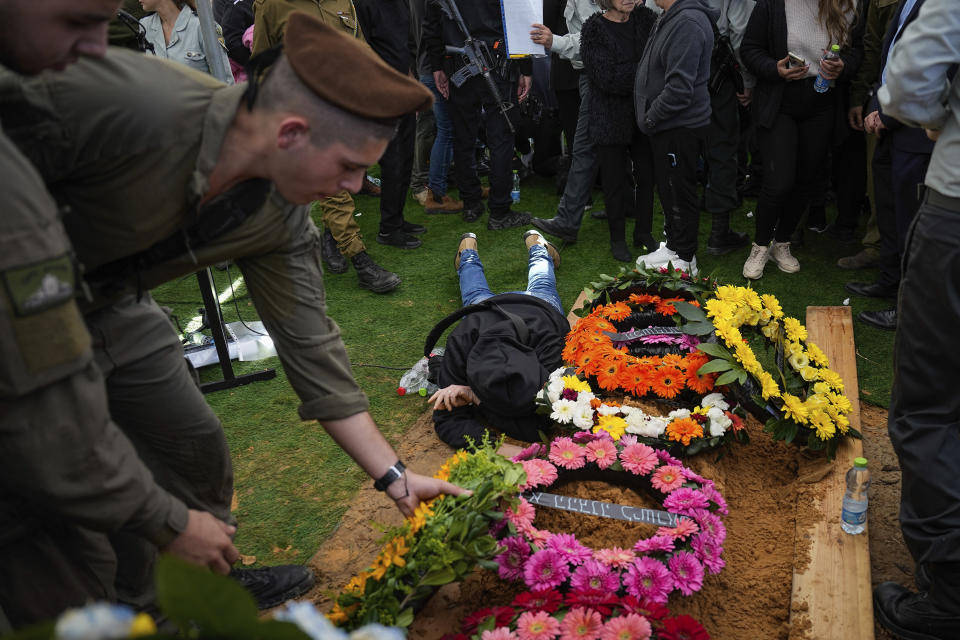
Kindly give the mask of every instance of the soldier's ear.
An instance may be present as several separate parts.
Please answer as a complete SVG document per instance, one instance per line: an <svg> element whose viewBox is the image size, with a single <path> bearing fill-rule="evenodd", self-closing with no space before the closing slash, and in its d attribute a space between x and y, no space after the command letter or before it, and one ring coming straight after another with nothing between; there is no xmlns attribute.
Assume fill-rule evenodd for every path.
<svg viewBox="0 0 960 640"><path fill-rule="evenodd" d="M293 149L309 143L310 137L310 129L306 119L299 116L288 116L282 120L277 130L277 144L278 148L286 150Z"/></svg>

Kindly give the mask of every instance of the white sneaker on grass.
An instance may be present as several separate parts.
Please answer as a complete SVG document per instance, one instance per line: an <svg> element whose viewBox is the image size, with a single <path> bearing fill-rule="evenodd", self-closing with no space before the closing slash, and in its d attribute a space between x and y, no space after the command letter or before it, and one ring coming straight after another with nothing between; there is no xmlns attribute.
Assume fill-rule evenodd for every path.
<svg viewBox="0 0 960 640"><path fill-rule="evenodd" d="M658 249L650 253L638 257L636 263L638 267L646 267L652 269L658 269L665 266L670 262L679 260L679 256L673 251L667 248L666 242L661 242Z"/></svg>
<svg viewBox="0 0 960 640"><path fill-rule="evenodd" d="M774 242L769 253L769 259L775 262L781 271L788 273L797 273L800 269L800 265L797 259L791 253L791 242L786 242L780 243Z"/></svg>
<svg viewBox="0 0 960 640"><path fill-rule="evenodd" d="M769 246L760 246L753 242L750 254L743 266L742 275L748 279L758 279L762 277L764 268L769 258L770 249Z"/></svg>
<svg viewBox="0 0 960 640"><path fill-rule="evenodd" d="M689 274L691 276L697 276L699 273L695 256L688 262L678 257L670 262L667 267L674 270L678 269Z"/></svg>

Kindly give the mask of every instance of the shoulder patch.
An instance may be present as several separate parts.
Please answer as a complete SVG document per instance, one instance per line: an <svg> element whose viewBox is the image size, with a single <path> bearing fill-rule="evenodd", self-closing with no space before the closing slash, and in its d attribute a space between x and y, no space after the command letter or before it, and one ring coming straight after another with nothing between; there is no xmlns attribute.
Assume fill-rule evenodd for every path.
<svg viewBox="0 0 960 640"><path fill-rule="evenodd" d="M14 267L0 273L15 313L19 317L32 315L63 304L74 298L75 292L76 276L73 263L69 255L65 254L59 257L25 266Z"/></svg>

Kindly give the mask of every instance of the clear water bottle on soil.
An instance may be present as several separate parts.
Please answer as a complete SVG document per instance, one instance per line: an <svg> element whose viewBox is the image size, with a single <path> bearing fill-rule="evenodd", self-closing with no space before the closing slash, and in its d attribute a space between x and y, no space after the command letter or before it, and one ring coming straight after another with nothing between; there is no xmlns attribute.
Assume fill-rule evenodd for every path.
<svg viewBox="0 0 960 640"><path fill-rule="evenodd" d="M848 534L861 534L865 529L867 520L868 498L868 491L870 483L870 473L867 467L867 459L860 457L854 459L854 466L846 473L846 484L847 488L842 502L841 527Z"/></svg>

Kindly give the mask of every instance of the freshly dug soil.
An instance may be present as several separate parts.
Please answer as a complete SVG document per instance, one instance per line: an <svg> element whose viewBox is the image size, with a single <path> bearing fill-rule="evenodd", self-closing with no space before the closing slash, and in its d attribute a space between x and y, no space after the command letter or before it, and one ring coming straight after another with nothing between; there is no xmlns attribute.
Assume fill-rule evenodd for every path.
<svg viewBox="0 0 960 640"><path fill-rule="evenodd" d="M751 443L731 446L720 460L713 452L684 461L691 469L714 481L728 503L730 513L723 519L728 532L724 548L725 567L719 575L707 576L701 591L687 598L675 593L668 605L674 613L691 615L700 620L715 640L738 640L744 638L780 640L812 640L805 631L802 612L795 612L791 629L790 600L795 556L802 570L807 549L795 547L796 522L822 517L810 505L817 489L817 460L808 458L796 447L774 442L752 418L747 424ZM872 476L869 535L873 584L890 579L912 588L912 561L903 544L896 518L899 506L899 468L886 434L886 410L862 403L861 419ZM401 514L369 483L363 487L338 528L310 562L317 575L317 584L307 597L325 609L350 577L370 564L378 552L379 532L370 523L398 524ZM461 618L479 608L509 603L524 585L500 581L494 572L478 571L463 583L441 588L415 620L408 636L413 640L433 640L458 629ZM575 533L589 546L630 546L638 537L650 535L649 528L627 530L638 525L539 507L537 527ZM452 452L434 436L429 410L413 425L398 448L402 458L415 470L432 474ZM569 483L553 492L584 497L638 506L657 507L650 498L615 487L587 481ZM877 627L877 640L893 638Z"/></svg>

